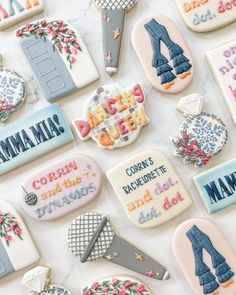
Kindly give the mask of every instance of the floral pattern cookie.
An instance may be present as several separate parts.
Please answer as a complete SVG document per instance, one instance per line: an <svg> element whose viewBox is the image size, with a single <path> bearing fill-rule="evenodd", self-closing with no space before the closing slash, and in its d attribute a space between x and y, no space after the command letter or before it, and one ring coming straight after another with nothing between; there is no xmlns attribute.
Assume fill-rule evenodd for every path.
<svg viewBox="0 0 236 295"><path fill-rule="evenodd" d="M0 121L4 121L8 119L12 112L13 112L20 108L24 102L26 97L26 89L24 80L22 76L21 76L17 73L8 69L2 67L2 58L0 55Z"/></svg>

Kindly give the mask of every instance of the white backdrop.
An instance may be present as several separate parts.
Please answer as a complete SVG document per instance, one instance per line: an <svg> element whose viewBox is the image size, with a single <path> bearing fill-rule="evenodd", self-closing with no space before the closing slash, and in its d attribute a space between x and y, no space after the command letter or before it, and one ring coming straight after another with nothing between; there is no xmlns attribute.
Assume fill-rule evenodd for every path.
<svg viewBox="0 0 236 295"><path fill-rule="evenodd" d="M223 152L211 161L208 168L233 158L236 154L235 127L226 108L220 91L213 78L205 58L206 51L224 42L231 40L235 37L235 23L216 32L201 34L191 32L185 25L173 0L140 0L136 8L131 10L127 15L122 57L119 73L114 80L124 86L131 84L136 81L141 82L145 88L146 96L146 111L151 121L149 125L142 130L141 135L137 141L128 147L111 151L101 150L91 141L81 143L78 138L72 143L17 169L12 172L0 177L0 198L4 198L14 204L20 211L28 225L35 239L41 254L40 264L51 267L53 282L64 284L74 294L80 294L82 287L93 280L109 275L130 273L124 269L101 260L92 264L86 263L82 265L72 257L67 247L67 230L71 220L81 213L92 210L110 215L118 234L134 243L151 255L160 259L168 268L172 276L171 280L161 282L139 276L138 277L149 285L154 294L168 295L173 294L189 295L193 294L174 259L171 248L171 239L177 225L186 219L192 217L204 217L212 219L222 230L236 252L235 217L234 206L214 215L208 215L194 186L191 177L197 174L200 170L183 164L181 160L173 156L174 148L170 141L170 136L177 135L183 118L175 109L178 99L182 96L197 91L205 96L204 110L220 116L227 125L229 132L229 140ZM90 156L96 160L104 173L119 162L136 153L152 148L162 150L173 164L193 198L193 207L180 216L164 225L150 230L142 230L134 227L128 220L108 182L104 177L103 187L99 197L85 207L54 222L42 223L33 220L20 209L20 200L21 184L26 178L37 170L73 153L80 153ZM141 17L155 13L169 16L177 25L185 37L193 56L195 63L195 74L192 84L183 93L176 95L167 95L161 94L151 88L131 46L131 30L136 21ZM63 1L47 0L45 16L68 19L79 30L97 66L101 76L100 82L95 83L72 95L61 99L59 103L69 121L81 115L83 104L94 89L99 85L114 81L105 72L103 64L100 19L99 13L90 0L69 0ZM28 96L25 106L11 117L10 122L47 105L29 71L22 56L15 49L16 43L13 37L13 27L0 33L0 52L4 57L6 66L17 71L28 80ZM0 295L22 295L29 294L27 290L21 287L20 283L25 270L0 280Z"/></svg>

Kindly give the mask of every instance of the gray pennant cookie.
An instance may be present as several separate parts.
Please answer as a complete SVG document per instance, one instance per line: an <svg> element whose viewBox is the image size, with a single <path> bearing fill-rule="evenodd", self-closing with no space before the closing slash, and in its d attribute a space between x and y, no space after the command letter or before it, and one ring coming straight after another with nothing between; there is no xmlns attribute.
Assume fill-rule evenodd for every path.
<svg viewBox="0 0 236 295"><path fill-rule="evenodd" d="M96 260L97 258L101 258L129 269L148 277L159 280L169 280L170 275L166 268L131 244L114 233L114 230L107 216L95 213L87 213L76 218L72 223L69 229L68 236L68 246L72 253L77 257L79 257L81 262L92 261Z"/></svg>

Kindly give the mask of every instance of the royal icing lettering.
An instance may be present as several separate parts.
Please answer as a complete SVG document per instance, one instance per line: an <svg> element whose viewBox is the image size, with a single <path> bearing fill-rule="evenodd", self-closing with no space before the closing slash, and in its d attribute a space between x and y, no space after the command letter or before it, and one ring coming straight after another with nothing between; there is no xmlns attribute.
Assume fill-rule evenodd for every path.
<svg viewBox="0 0 236 295"><path fill-rule="evenodd" d="M62 20L42 19L20 27L15 33L16 37L22 52L29 66L45 97L49 102L67 95L85 86L98 79L99 76L95 66L83 41L80 36L73 27Z"/></svg>
<svg viewBox="0 0 236 295"><path fill-rule="evenodd" d="M199 32L205 32L214 30L225 26L235 21L236 19L236 0L176 0L177 5L181 13L186 24L191 30Z"/></svg>
<svg viewBox="0 0 236 295"><path fill-rule="evenodd" d="M153 87L161 92L172 93L177 93L183 90L188 86L192 79L193 73L193 61L189 50L182 36L173 22L169 18L159 15L152 17L147 17L139 21L135 26L132 33L132 41L135 51L148 79Z"/></svg>
<svg viewBox="0 0 236 295"><path fill-rule="evenodd" d="M19 22L24 19L28 18L41 12L44 8L43 1L41 0L1 0L0 5L0 30L2 30L15 24Z"/></svg>
<svg viewBox="0 0 236 295"><path fill-rule="evenodd" d="M213 213L217 211L221 210L232 205L236 203L236 159L232 160L217 166L202 173L194 177L193 178L194 182L207 209L209 213Z"/></svg>
<svg viewBox="0 0 236 295"><path fill-rule="evenodd" d="M101 16L103 39L103 50L105 66L106 72L110 75L112 75L118 71L120 53L124 27L125 17L126 12L134 6L137 2L137 0L125 0L127 1L119 0L112 0L108 1L98 0L93 0L96 6L101 9Z"/></svg>
<svg viewBox="0 0 236 295"><path fill-rule="evenodd" d="M21 76L17 73L11 70L2 67L2 57L0 54L0 121L4 121L8 119L12 113L21 107L25 100L26 96L26 88L24 80L22 76Z"/></svg>
<svg viewBox="0 0 236 295"><path fill-rule="evenodd" d="M102 295L109 294L118 294L124 292L126 292L126 294L141 295L151 295L151 293L147 286L146 286L138 280L135 278L125 277L119 276L115 276L111 278L106 278L102 280L99 280L94 282L90 285L83 288L81 295L95 295L98 293Z"/></svg>
<svg viewBox="0 0 236 295"><path fill-rule="evenodd" d="M52 220L62 216L72 211L85 205L97 196L100 190L101 184L101 174L100 170L94 161L85 156L79 155L74 155L66 158L55 164L50 166L31 176L22 186L22 205L26 212L32 217L39 220Z"/></svg>
<svg viewBox="0 0 236 295"><path fill-rule="evenodd" d="M17 212L10 204L3 200L0 200L0 278L5 276L13 272L18 271L36 262L39 258L39 254L23 221Z"/></svg>
<svg viewBox="0 0 236 295"><path fill-rule="evenodd" d="M63 116L61 109L58 105L53 105L42 109L19 120L6 127L1 129L0 140L0 175L5 173L32 160L33 159L57 148L73 140L73 136L69 127Z"/></svg>
<svg viewBox="0 0 236 295"><path fill-rule="evenodd" d="M137 137L142 127L148 124L149 120L146 114L143 106L145 101L143 90L139 84L135 84L125 89L123 89L116 84L112 84L97 88L96 92L89 98L84 110L84 120L77 119L73 121L73 125L77 134L83 141L90 137L102 148L112 149L118 147L123 147L133 142Z"/></svg>
<svg viewBox="0 0 236 295"><path fill-rule="evenodd" d="M123 162L107 172L107 177L110 182L128 217L135 226L142 228L147 228L156 226L168 221L169 220L180 214L190 206L192 202L189 195L178 176L169 162L162 153L155 151L148 151L137 155L128 160Z"/></svg>
<svg viewBox="0 0 236 295"><path fill-rule="evenodd" d="M233 120L236 125L236 65L236 40L230 42L212 50L208 51L207 56L210 66L217 82L222 92L227 107L231 114ZM236 9L235 12L236 15Z"/></svg>
<svg viewBox="0 0 236 295"><path fill-rule="evenodd" d="M162 280L169 280L170 275L166 268L149 256L122 238L116 235L108 217L100 214L90 212L92 213L86 213L77 217L72 223L68 232L68 246L73 255L83 263L87 261L93 261L99 258L103 258L108 261L127 268L133 271L153 279ZM119 294L118 292L113 294Z"/></svg>
<svg viewBox="0 0 236 295"><path fill-rule="evenodd" d="M236 293L236 285L234 276L236 268L236 259L235 255L220 231L213 223L205 219L193 218L184 222L178 226L172 239L172 248L177 261L193 291L197 295L214 294L231 295Z"/></svg>

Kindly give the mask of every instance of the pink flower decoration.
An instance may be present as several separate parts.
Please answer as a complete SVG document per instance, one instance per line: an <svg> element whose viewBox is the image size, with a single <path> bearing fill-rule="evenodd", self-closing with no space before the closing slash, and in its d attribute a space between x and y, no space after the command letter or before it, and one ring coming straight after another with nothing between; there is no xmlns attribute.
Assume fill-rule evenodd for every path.
<svg viewBox="0 0 236 295"><path fill-rule="evenodd" d="M12 231L12 228L11 227L7 227L6 230L6 232L8 232Z"/></svg>
<svg viewBox="0 0 236 295"><path fill-rule="evenodd" d="M72 46L72 50L71 48L73 54L77 55L78 53L77 49L73 47Z"/></svg>
<svg viewBox="0 0 236 295"><path fill-rule="evenodd" d="M58 20L57 23L59 26L63 25L63 21L62 20Z"/></svg>
<svg viewBox="0 0 236 295"><path fill-rule="evenodd" d="M14 217L10 214L8 214L7 217L8 219L12 219Z"/></svg>
<svg viewBox="0 0 236 295"><path fill-rule="evenodd" d="M76 38L71 38L70 41L70 43L72 43L76 42Z"/></svg>
<svg viewBox="0 0 236 295"><path fill-rule="evenodd" d="M94 284L93 282L92 289L97 290L100 286L101 285L97 282L95 282Z"/></svg>
<svg viewBox="0 0 236 295"><path fill-rule="evenodd" d="M25 26L26 30L30 32L34 30L33 26L30 24L26 24Z"/></svg>
<svg viewBox="0 0 236 295"><path fill-rule="evenodd" d="M18 226L19 223L16 221L11 224L12 226L13 227Z"/></svg>
<svg viewBox="0 0 236 295"><path fill-rule="evenodd" d="M52 30L56 32L59 30L57 27L52 26Z"/></svg>
<svg viewBox="0 0 236 295"><path fill-rule="evenodd" d="M142 284L140 284L138 288L138 289L140 292L144 292L147 291L145 286Z"/></svg>
<svg viewBox="0 0 236 295"><path fill-rule="evenodd" d="M58 37L59 40L62 41L64 39L62 35L59 34Z"/></svg>
<svg viewBox="0 0 236 295"><path fill-rule="evenodd" d="M84 295L90 295L91 294L90 290L86 290L83 294Z"/></svg>
<svg viewBox="0 0 236 295"><path fill-rule="evenodd" d="M183 138L186 140L190 139L189 138L189 135L187 134L183 134Z"/></svg>
<svg viewBox="0 0 236 295"><path fill-rule="evenodd" d="M117 290L112 290L112 294L118 294L120 292Z"/></svg>
<svg viewBox="0 0 236 295"><path fill-rule="evenodd" d="M63 48L61 44L60 43L56 43L55 45L58 49L62 49Z"/></svg>
<svg viewBox="0 0 236 295"><path fill-rule="evenodd" d="M107 292L108 291L108 287L103 287L102 290L103 292Z"/></svg>
<svg viewBox="0 0 236 295"><path fill-rule="evenodd" d="M22 36L22 32L23 33L21 29L18 29L16 32L16 36L19 36L17 37Z"/></svg>
<svg viewBox="0 0 236 295"><path fill-rule="evenodd" d="M61 33L62 32L66 32L68 29L65 27L61 27L63 28L60 28Z"/></svg>
<svg viewBox="0 0 236 295"><path fill-rule="evenodd" d="M111 282L112 285L116 285L117 283L117 279L115 278L113 278Z"/></svg>
<svg viewBox="0 0 236 295"><path fill-rule="evenodd" d="M44 28L47 24L47 21L45 20L44 19L41 23L41 24Z"/></svg>
<svg viewBox="0 0 236 295"><path fill-rule="evenodd" d="M81 46L77 43L73 45L76 49L79 49L80 47Z"/></svg>
<svg viewBox="0 0 236 295"><path fill-rule="evenodd" d="M69 52L69 51L68 47L64 46L64 51L67 55Z"/></svg>
<svg viewBox="0 0 236 295"><path fill-rule="evenodd" d="M131 281L127 281L124 285L127 289L129 287L132 286L132 282Z"/></svg>
<svg viewBox="0 0 236 295"><path fill-rule="evenodd" d="M11 241L12 239L11 235L6 235L5 237L6 241Z"/></svg>
<svg viewBox="0 0 236 295"><path fill-rule="evenodd" d="M51 33L51 29L49 28L47 28L46 31L47 34L50 34Z"/></svg>
<svg viewBox="0 0 236 295"><path fill-rule="evenodd" d="M73 34L73 31L72 30L68 30L68 34L71 35Z"/></svg>
<svg viewBox="0 0 236 295"><path fill-rule="evenodd" d="M74 63L76 60L77 59L73 56L72 55L69 59L71 63Z"/></svg>
<svg viewBox="0 0 236 295"><path fill-rule="evenodd" d="M3 218L0 218L0 223L4 222L3 221Z"/></svg>
<svg viewBox="0 0 236 295"><path fill-rule="evenodd" d="M22 234L22 230L21 229L17 229L13 232L17 235L21 235Z"/></svg>
<svg viewBox="0 0 236 295"><path fill-rule="evenodd" d="M52 37L54 37L54 39L57 35L58 34L54 31L51 32Z"/></svg>
<svg viewBox="0 0 236 295"><path fill-rule="evenodd" d="M64 38L64 40L66 43L70 42L70 39L68 38Z"/></svg>
<svg viewBox="0 0 236 295"><path fill-rule="evenodd" d="M48 29L52 29L52 25L50 24L48 25L47 26Z"/></svg>
<svg viewBox="0 0 236 295"><path fill-rule="evenodd" d="M40 29L37 29L36 32L39 36L40 35L44 32Z"/></svg>

